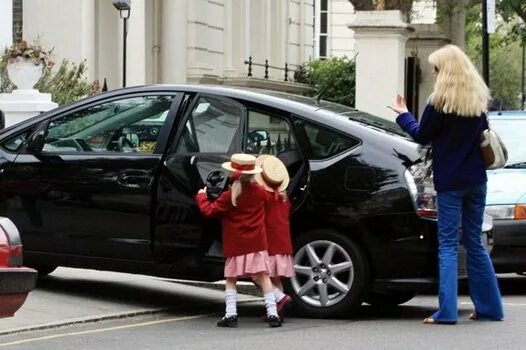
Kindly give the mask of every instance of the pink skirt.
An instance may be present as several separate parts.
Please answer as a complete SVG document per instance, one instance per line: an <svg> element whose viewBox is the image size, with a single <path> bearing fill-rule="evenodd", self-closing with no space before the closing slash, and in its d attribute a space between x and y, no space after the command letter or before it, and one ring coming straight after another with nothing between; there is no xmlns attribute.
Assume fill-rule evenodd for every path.
<svg viewBox="0 0 526 350"><path fill-rule="evenodd" d="M290 255L277 254L277 255L269 255L270 271L270 277L292 277L294 273L292 256Z"/></svg>
<svg viewBox="0 0 526 350"><path fill-rule="evenodd" d="M260 273L270 273L270 268L269 259L267 251L258 251L260 252L251 253L227 258L225 263L224 274L225 278L232 277L251 277Z"/></svg>

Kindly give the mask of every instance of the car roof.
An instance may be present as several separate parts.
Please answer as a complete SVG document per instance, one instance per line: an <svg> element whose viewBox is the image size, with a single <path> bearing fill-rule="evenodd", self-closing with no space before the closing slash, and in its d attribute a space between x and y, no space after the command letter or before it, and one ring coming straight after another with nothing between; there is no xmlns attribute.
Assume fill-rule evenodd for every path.
<svg viewBox="0 0 526 350"><path fill-rule="evenodd" d="M54 109L3 130L1 134L8 134L44 118L48 116L65 112L70 109L80 107L104 99L136 93L173 92L185 92L207 94L212 94L229 98L242 100L293 113L313 122L320 123L334 129L348 132L352 130L361 132L369 132L371 125L367 125L362 122L350 119L349 115L345 115L330 109L336 107L341 108L350 113L355 112L360 113L358 110L326 101L304 96L277 91L242 87L228 87L217 85L190 85L168 84L153 84L115 89L82 99L71 104ZM383 121L387 123L395 124L389 121Z"/></svg>
<svg viewBox="0 0 526 350"><path fill-rule="evenodd" d="M502 119L526 119L526 111L516 110L512 110L514 111L496 111L488 112L487 115L492 119L497 119L495 120Z"/></svg>

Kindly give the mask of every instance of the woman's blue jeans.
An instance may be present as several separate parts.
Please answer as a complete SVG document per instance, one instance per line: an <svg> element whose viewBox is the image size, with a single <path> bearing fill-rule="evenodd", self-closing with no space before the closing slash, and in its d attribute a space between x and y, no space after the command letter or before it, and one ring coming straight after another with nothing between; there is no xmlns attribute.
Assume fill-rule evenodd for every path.
<svg viewBox="0 0 526 350"><path fill-rule="evenodd" d="M457 273L458 263L459 227L462 226L462 243L467 252L467 263L468 279L470 295L476 311L477 319L484 319L499 320L503 318L503 312L502 301L494 269L490 259L481 239L483 216L485 207L487 187L486 183L463 190L438 192L438 221L439 255L439 275L440 279L439 292L439 310L431 317L437 321L445 323L456 323L458 316L457 294L458 290Z"/></svg>

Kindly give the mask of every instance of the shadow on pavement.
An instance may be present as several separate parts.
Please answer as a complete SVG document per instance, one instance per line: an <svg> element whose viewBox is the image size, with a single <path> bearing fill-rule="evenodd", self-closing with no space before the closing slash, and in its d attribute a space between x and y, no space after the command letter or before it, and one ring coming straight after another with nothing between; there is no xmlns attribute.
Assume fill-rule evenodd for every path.
<svg viewBox="0 0 526 350"><path fill-rule="evenodd" d="M203 312L213 312L221 310L224 308L222 299L209 295L205 292L199 292L196 287L191 287L181 286L174 289L172 284L167 284L167 287L162 289L154 286L144 286L128 283L124 281L107 281L88 279L76 278L65 278L51 275L38 280L37 289L42 291L53 292L54 294L80 297L94 300L126 304L133 307L142 308L155 308L180 311ZM160 283L152 278L152 282Z"/></svg>
<svg viewBox="0 0 526 350"><path fill-rule="evenodd" d="M37 289L65 295L83 297L105 301L123 303L142 308L158 308L196 313L221 313L224 307L222 299L217 296L207 296L207 289L217 289L217 286L209 287L204 283L183 282L179 283L172 280L163 280L169 286L178 286L174 288L159 289L154 286L139 286L135 284L129 284L124 281L102 281L90 279L74 278L64 278L51 275L38 281ZM405 305L390 307L375 307L364 304L352 315L343 319L362 320L387 319L411 319L420 320L429 316L435 306ZM499 283L503 295L526 295L526 277L513 274L499 275ZM250 302L239 305L240 313L245 317L260 317L264 312L264 305L260 302ZM470 310L461 310L459 318L467 318ZM466 286L460 286L459 291L461 295L468 295ZM291 317L303 317L293 309L289 312ZM163 283L162 281L151 278L157 283Z"/></svg>

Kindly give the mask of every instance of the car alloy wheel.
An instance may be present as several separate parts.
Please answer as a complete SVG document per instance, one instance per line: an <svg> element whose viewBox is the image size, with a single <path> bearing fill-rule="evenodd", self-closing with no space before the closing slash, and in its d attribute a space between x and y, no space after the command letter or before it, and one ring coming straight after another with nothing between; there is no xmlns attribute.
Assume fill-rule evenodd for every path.
<svg viewBox="0 0 526 350"><path fill-rule="evenodd" d="M350 256L342 246L334 242L327 240L317 240L308 243L299 249L294 257L294 268L295 274L291 279L291 283L294 293L304 302L309 305L322 308L331 306L337 304L345 298L348 294L354 281L355 272L353 262Z"/></svg>

